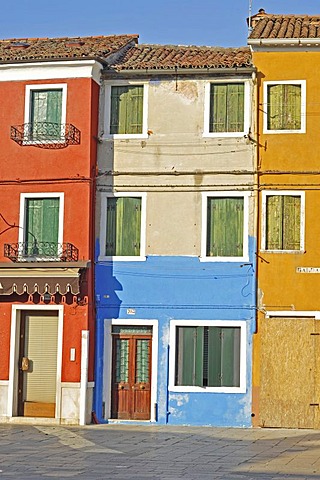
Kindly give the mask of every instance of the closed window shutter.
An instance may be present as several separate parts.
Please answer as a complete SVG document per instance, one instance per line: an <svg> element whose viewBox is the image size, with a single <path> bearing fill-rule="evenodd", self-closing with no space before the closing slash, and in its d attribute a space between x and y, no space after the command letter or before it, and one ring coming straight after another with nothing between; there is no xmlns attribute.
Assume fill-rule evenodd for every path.
<svg viewBox="0 0 320 480"><path fill-rule="evenodd" d="M221 329L218 327L209 327L208 332L208 386L217 387L221 386Z"/></svg>
<svg viewBox="0 0 320 480"><path fill-rule="evenodd" d="M301 85L285 84L279 84L277 85L272 85L268 86L268 95L267 118L268 129L273 130L297 130L301 129Z"/></svg>
<svg viewBox="0 0 320 480"><path fill-rule="evenodd" d="M110 127L110 134L138 134L142 133L143 119L143 86L131 86L111 87L111 104Z"/></svg>
<svg viewBox="0 0 320 480"><path fill-rule="evenodd" d="M243 256L243 233L244 211L244 201L243 197L212 197L208 199L207 237L207 256Z"/></svg>
<svg viewBox="0 0 320 480"><path fill-rule="evenodd" d="M46 242L57 244L58 243L59 223L59 198L46 198L42 199L26 199L26 215L25 238L28 243L29 247L35 243Z"/></svg>
<svg viewBox="0 0 320 480"><path fill-rule="evenodd" d="M108 198L107 205L107 221L106 244L106 256L140 256L141 220L141 198L131 197L114 197Z"/></svg>
<svg viewBox="0 0 320 480"><path fill-rule="evenodd" d="M244 131L244 86L243 82L238 84L211 84L210 97L210 111L209 132L240 132Z"/></svg>
<svg viewBox="0 0 320 480"><path fill-rule="evenodd" d="M300 221L301 201L301 197L297 196L288 196L283 197L283 238L283 250L300 250Z"/></svg>
<svg viewBox="0 0 320 480"><path fill-rule="evenodd" d="M281 195L267 196L266 213L266 249L273 250L300 250L300 232L301 198L300 196Z"/></svg>
<svg viewBox="0 0 320 480"><path fill-rule="evenodd" d="M30 121L32 124L32 134L35 140L42 138L49 139L47 138L59 139L61 135L62 105L62 89L56 89L54 90L47 90L31 91L31 116Z"/></svg>
<svg viewBox="0 0 320 480"><path fill-rule="evenodd" d="M181 386L190 386L194 385L195 375L195 366L196 344L195 340L196 338L196 327L177 327L177 333L176 331L177 341L177 347L176 370L176 385Z"/></svg>
<svg viewBox="0 0 320 480"><path fill-rule="evenodd" d="M221 386L230 387L236 387L240 386L240 328L223 327L219 330L221 330Z"/></svg>

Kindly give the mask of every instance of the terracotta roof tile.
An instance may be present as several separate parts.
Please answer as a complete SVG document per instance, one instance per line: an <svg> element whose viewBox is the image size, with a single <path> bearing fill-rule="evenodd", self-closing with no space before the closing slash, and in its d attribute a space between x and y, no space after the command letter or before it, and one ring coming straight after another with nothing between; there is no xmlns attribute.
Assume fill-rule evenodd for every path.
<svg viewBox="0 0 320 480"><path fill-rule="evenodd" d="M246 47L234 48L195 46L157 45L140 44L134 46L121 55L116 63L110 64L110 68L117 71L126 70L145 70L158 69L191 68L195 69L208 68L252 67L250 50Z"/></svg>
<svg viewBox="0 0 320 480"><path fill-rule="evenodd" d="M37 60L71 59L78 58L98 58L103 59L115 53L122 48L138 41L138 35L112 35L110 36L74 37L54 38L34 38L10 39L0 40L0 62L28 61Z"/></svg>
<svg viewBox="0 0 320 480"><path fill-rule="evenodd" d="M248 39L297 39L320 38L320 16L296 15L274 15L265 13L261 8L258 14L251 17L253 28L251 33Z"/></svg>

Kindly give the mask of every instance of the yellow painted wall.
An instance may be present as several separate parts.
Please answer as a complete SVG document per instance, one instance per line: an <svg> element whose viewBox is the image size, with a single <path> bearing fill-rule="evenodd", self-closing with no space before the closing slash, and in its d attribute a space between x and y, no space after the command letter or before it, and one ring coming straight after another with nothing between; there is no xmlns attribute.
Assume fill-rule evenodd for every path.
<svg viewBox="0 0 320 480"><path fill-rule="evenodd" d="M294 190L305 191L305 252L289 253L273 253L261 250L262 194L259 195L258 245L259 253L257 268L260 310L258 314L257 333L254 337L253 372L253 426L261 425L259 417L259 406L261 402L260 379L261 366L264 360L261 356L261 332L265 316L264 311L320 311L320 274L297 273L296 267L320 267L320 87L319 71L320 61L320 52L305 51L285 52L253 52L253 60L257 70L257 86L259 110L257 127L259 144L258 151L259 190ZM306 133L263 134L263 81L306 80ZM277 171L282 173L265 173L268 171Z"/></svg>

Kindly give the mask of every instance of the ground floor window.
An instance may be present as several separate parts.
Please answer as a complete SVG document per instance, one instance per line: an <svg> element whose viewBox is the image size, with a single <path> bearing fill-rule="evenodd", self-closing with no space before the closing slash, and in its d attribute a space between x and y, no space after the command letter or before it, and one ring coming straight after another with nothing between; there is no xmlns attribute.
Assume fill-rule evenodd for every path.
<svg viewBox="0 0 320 480"><path fill-rule="evenodd" d="M214 390L219 391L225 389L237 390L245 388L245 323L241 322L225 323L213 321L207 323L199 321L195 324L184 322L183 326L176 320L172 333L174 356L170 358L174 365L172 379L172 390Z"/></svg>

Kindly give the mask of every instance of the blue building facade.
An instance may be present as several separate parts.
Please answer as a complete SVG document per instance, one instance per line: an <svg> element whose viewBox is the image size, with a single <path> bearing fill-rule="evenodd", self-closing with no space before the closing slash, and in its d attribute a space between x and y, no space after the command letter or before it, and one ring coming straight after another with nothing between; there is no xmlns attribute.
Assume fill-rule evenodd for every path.
<svg viewBox="0 0 320 480"><path fill-rule="evenodd" d="M252 336L255 330L256 302L255 267L256 235L255 231L254 146L249 140L252 124L253 70L248 49L221 49L198 47L167 47L135 45L120 62L104 71L103 94L101 98L101 135L98 156L96 255L96 357L94 411L97 422L145 422L182 425L251 426ZM148 58L151 67L147 75L141 58ZM189 68L192 61L197 68Z"/></svg>

